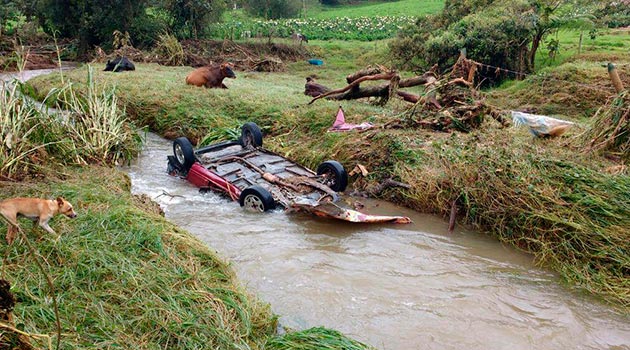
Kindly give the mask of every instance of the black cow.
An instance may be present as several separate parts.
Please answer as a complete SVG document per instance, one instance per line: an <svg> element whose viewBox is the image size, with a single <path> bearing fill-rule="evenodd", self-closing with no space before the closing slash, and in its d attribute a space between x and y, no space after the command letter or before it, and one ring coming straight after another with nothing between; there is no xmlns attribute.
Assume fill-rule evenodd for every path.
<svg viewBox="0 0 630 350"><path fill-rule="evenodd" d="M130 71L135 70L135 66L134 65L130 60L125 57L118 57L112 61L108 60L107 62L104 71L111 71L118 72L130 70Z"/></svg>

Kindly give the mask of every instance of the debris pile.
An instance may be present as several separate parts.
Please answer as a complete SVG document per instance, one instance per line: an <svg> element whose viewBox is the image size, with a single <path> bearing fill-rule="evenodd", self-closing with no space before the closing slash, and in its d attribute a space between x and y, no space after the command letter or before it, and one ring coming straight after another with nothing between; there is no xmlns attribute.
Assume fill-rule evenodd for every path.
<svg viewBox="0 0 630 350"><path fill-rule="evenodd" d="M261 42L237 43L232 41L202 40L185 40L179 43L169 43L170 47L178 47L178 50L166 50L158 48L152 51L143 51L128 45L120 48L107 55L99 46L94 50L92 61L101 63L119 57L126 57L135 62L154 63L165 65L183 65L195 67L231 62L240 70L273 72L284 71L286 67L284 62L301 60L307 57L307 50L300 46L294 46L283 44Z"/></svg>
<svg viewBox="0 0 630 350"><path fill-rule="evenodd" d="M343 88L333 90L319 84L315 85L313 79L308 79L305 88L305 94L313 97L309 104L323 98L334 100L344 100L357 99L369 97L377 99L377 104L384 105L393 97L397 97L414 104L404 115L402 119L386 126L395 128L420 127L441 131L456 130L467 132L480 126L485 115L490 115L504 126L509 125L509 121L504 118L505 112L494 108L486 104L480 93L474 87L474 79L478 63L468 59L462 53L450 73L440 76L437 72L437 66L433 66L430 70L421 75L405 79L401 78L397 71L380 66L374 67L370 66L346 77L348 85ZM401 89L424 85L424 93L420 96ZM374 86L360 86L362 82L386 80L387 83Z"/></svg>

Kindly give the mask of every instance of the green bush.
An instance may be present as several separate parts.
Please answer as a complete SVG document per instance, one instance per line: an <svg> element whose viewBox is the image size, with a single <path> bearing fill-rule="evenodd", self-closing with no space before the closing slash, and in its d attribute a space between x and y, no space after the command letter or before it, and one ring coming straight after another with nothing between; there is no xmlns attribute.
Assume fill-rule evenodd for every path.
<svg viewBox="0 0 630 350"><path fill-rule="evenodd" d="M479 7L465 7L448 1L443 14L419 19L414 25L403 30L390 45L394 58L405 68L417 70L425 70L437 63L441 69L448 69L457 59L460 49L466 49L468 57L483 63L516 71L525 71L529 69L528 62L522 58L528 57L529 49L535 28L536 18L530 10L530 5L520 0L512 0ZM457 16L463 16L457 20Z"/></svg>

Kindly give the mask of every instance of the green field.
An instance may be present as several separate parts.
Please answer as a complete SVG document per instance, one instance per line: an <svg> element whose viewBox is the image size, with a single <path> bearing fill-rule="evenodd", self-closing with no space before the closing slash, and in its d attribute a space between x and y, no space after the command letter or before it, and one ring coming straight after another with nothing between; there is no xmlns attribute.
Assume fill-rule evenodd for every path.
<svg viewBox="0 0 630 350"><path fill-rule="evenodd" d="M360 5L326 6L321 5L318 1L307 1L305 18L324 19L340 17L363 17L386 16L421 16L440 12L444 6L444 0L401 0L389 2L373 1L362 3Z"/></svg>

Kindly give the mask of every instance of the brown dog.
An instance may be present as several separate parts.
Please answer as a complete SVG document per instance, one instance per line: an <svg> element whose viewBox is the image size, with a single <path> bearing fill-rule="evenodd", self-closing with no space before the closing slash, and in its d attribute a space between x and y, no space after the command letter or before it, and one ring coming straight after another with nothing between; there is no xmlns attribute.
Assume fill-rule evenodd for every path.
<svg viewBox="0 0 630 350"><path fill-rule="evenodd" d="M229 78L236 79L236 75L232 69L235 66L231 63L222 63L224 64L201 67L194 70L186 76L186 81L187 85L204 86L207 88L222 88L227 89L227 86L223 82L224 78Z"/></svg>
<svg viewBox="0 0 630 350"><path fill-rule="evenodd" d="M62 197L58 197L56 200L52 200L32 198L14 198L5 200L0 202L0 213L8 222L8 228L6 238L7 242L11 244L15 238L19 226L17 220L18 216L24 216L40 224L38 225L51 234L55 234L55 232L48 224L49 220L54 216L59 214L63 214L74 219L77 215L71 204Z"/></svg>

